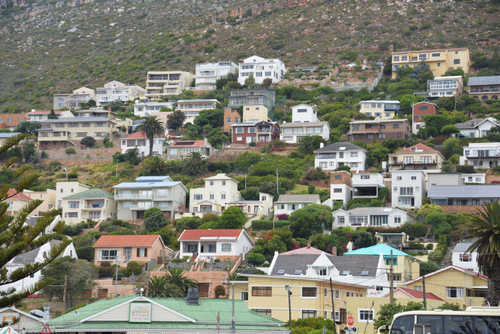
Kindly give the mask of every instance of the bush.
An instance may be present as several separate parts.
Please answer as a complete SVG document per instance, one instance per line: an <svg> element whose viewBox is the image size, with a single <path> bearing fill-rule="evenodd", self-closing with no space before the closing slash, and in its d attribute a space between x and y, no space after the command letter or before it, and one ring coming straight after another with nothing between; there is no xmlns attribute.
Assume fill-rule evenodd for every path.
<svg viewBox="0 0 500 334"><path fill-rule="evenodd" d="M75 172L71 172L67 174L67 177L70 179L76 179L78 178L78 174Z"/></svg>
<svg viewBox="0 0 500 334"><path fill-rule="evenodd" d="M247 262L252 265L257 266L259 266L263 264L266 260L265 256L262 254L255 252L250 252L247 256Z"/></svg>
<svg viewBox="0 0 500 334"><path fill-rule="evenodd" d="M94 249L92 245L86 245L88 246L83 246L79 248L76 248L76 252L79 259L83 259L89 261L93 261L94 259Z"/></svg>
<svg viewBox="0 0 500 334"><path fill-rule="evenodd" d="M135 275L139 275L142 273L142 269L143 265L140 263L136 261L131 261L127 263L126 271L126 275L129 276L133 274Z"/></svg>
<svg viewBox="0 0 500 334"><path fill-rule="evenodd" d="M67 148L65 151L65 153L69 155L74 154L76 154L76 150L73 148Z"/></svg>
<svg viewBox="0 0 500 334"><path fill-rule="evenodd" d="M86 146L90 148L90 147L94 147L95 143L96 145L96 141L93 137L89 136L86 136L88 137L84 137L80 142L81 144Z"/></svg>
<svg viewBox="0 0 500 334"><path fill-rule="evenodd" d="M252 229L257 230L269 230L273 229L273 221L269 220L254 220L251 225ZM284 220L278 220L274 222L274 227L277 228L282 228L290 225L291 223L290 221Z"/></svg>
<svg viewBox="0 0 500 334"><path fill-rule="evenodd" d="M112 265L108 262L104 262L99 268L99 278L104 278L113 277L113 275L115 271L116 266L110 266Z"/></svg>
<svg viewBox="0 0 500 334"><path fill-rule="evenodd" d="M473 165L457 165L456 167L456 171L462 173L474 173L476 172Z"/></svg>
<svg viewBox="0 0 500 334"><path fill-rule="evenodd" d="M215 297L218 298L221 296L225 296L226 294L226 290L224 286L225 285L217 285L214 289Z"/></svg>

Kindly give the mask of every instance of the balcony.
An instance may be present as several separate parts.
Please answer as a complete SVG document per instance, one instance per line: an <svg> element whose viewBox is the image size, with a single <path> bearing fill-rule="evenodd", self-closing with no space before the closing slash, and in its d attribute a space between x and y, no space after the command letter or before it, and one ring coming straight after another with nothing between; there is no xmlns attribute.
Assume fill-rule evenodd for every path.
<svg viewBox="0 0 500 334"><path fill-rule="evenodd" d="M390 162L389 163L390 166L399 165L433 165L437 164L436 160L422 160L416 161L418 160L412 161L394 161Z"/></svg>
<svg viewBox="0 0 500 334"><path fill-rule="evenodd" d="M115 200L137 200L141 199L152 200L152 194L116 194L115 196Z"/></svg>

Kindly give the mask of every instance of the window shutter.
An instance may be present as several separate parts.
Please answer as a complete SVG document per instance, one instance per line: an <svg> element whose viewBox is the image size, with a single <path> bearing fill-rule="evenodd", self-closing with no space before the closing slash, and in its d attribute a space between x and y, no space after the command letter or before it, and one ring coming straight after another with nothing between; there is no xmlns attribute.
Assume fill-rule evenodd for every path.
<svg viewBox="0 0 500 334"><path fill-rule="evenodd" d="M145 248L144 249L144 257L147 257L147 250L149 249Z"/></svg>
<svg viewBox="0 0 500 334"><path fill-rule="evenodd" d="M140 248L137 248L136 252L136 256L139 257L140 257Z"/></svg>

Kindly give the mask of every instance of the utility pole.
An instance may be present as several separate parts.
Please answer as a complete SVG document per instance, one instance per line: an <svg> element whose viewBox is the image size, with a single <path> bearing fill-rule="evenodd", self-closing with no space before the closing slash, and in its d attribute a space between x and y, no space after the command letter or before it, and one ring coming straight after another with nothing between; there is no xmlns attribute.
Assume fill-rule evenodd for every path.
<svg viewBox="0 0 500 334"><path fill-rule="evenodd" d="M393 287L394 283L393 276L393 252L391 249L390 254L390 304L393 304L394 300L394 296Z"/></svg>
<svg viewBox="0 0 500 334"><path fill-rule="evenodd" d="M277 191L276 193L278 196L279 192L279 182L278 184L279 177L278 168L276 171L276 185L277 189L276 187Z"/></svg>
<svg viewBox="0 0 500 334"><path fill-rule="evenodd" d="M149 297L149 290L147 285L149 284L150 275L149 268L147 272L147 276L146 291L146 297Z"/></svg>
<svg viewBox="0 0 500 334"><path fill-rule="evenodd" d="M233 279L232 286L232 315L231 328L231 332L232 334L236 333L235 322L236 322L235 311L235 293L234 289L235 289L234 281Z"/></svg>
<svg viewBox="0 0 500 334"><path fill-rule="evenodd" d="M422 285L423 293L423 303L425 310L427 310L426 295L425 277L425 276L424 274L422 277L422 283L423 287Z"/></svg>
<svg viewBox="0 0 500 334"><path fill-rule="evenodd" d="M330 290L331 294L332 310L332 320L334 323L333 329L334 333L335 334L336 334L335 317L334 297L334 292L333 288L332 279L331 276L329 280L330 282Z"/></svg>
<svg viewBox="0 0 500 334"><path fill-rule="evenodd" d="M64 315L65 311L66 303L66 299L67 283L67 275L65 275L64 279L64 283L63 298L62 311L62 315Z"/></svg>
<svg viewBox="0 0 500 334"><path fill-rule="evenodd" d="M120 262L119 259L116 263L116 267L115 284L115 297L119 296L118 295L117 291L118 283L118 270Z"/></svg>

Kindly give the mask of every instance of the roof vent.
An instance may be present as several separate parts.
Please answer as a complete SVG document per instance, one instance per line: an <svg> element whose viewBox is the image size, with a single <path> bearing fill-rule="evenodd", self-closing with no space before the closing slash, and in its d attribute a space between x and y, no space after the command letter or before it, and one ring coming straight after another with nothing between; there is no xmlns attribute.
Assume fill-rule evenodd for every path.
<svg viewBox="0 0 500 334"><path fill-rule="evenodd" d="M199 301L199 297L198 288L188 288L187 297L186 295L185 301L187 305L200 305Z"/></svg>
<svg viewBox="0 0 500 334"><path fill-rule="evenodd" d="M340 275L344 276L348 276L350 274L350 270L343 270L342 274Z"/></svg>
<svg viewBox="0 0 500 334"><path fill-rule="evenodd" d="M369 271L367 270L362 270L361 275L362 276L368 276L369 275Z"/></svg>
<svg viewBox="0 0 500 334"><path fill-rule="evenodd" d="M302 275L302 270L301 269L297 269L295 272L295 275Z"/></svg>
<svg viewBox="0 0 500 334"><path fill-rule="evenodd" d="M279 269L277 272L278 275L284 275L285 273L285 269Z"/></svg>

